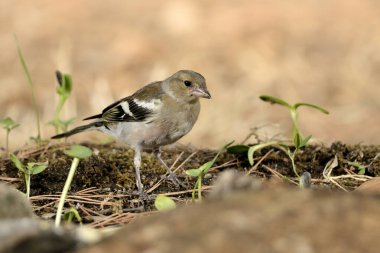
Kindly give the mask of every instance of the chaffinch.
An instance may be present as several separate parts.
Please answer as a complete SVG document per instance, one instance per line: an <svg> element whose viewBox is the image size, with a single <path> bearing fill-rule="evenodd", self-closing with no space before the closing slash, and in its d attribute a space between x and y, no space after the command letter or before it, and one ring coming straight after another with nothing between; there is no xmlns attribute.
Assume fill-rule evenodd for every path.
<svg viewBox="0 0 380 253"><path fill-rule="evenodd" d="M140 196L144 194L140 176L141 158L141 150L148 149L158 150L157 155L158 160L164 165L174 180L176 177L170 169L161 159L159 149L162 146L173 143L188 133L192 128L197 120L200 110L200 105L199 98L205 98L210 99L211 97L206 85L205 78L199 73L189 70L181 70L164 80L151 83L138 90L132 95L115 102L108 106L99 114L83 119L86 120L94 120L94 122L80 126L69 131L52 137L54 139L68 137L74 134L89 130L98 130L108 134L128 144L134 151L134 164L136 176L136 183Z"/></svg>

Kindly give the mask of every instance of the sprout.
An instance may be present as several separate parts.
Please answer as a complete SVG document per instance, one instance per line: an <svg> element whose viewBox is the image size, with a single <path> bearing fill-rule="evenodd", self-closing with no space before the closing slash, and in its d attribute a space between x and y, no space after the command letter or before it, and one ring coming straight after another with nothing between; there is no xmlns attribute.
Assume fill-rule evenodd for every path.
<svg viewBox="0 0 380 253"><path fill-rule="evenodd" d="M70 157L74 158L71 165L64 187L61 194L58 206L57 211L55 222L55 226L57 227L60 225L63 208L65 200L66 197L69 189L70 188L73 177L81 159L89 158L92 154L92 150L88 148L81 145L72 145L69 149L64 151L64 153Z"/></svg>
<svg viewBox="0 0 380 253"><path fill-rule="evenodd" d="M34 175L38 174L44 171L48 166L48 162L42 163L29 162L26 166L13 154L12 155L11 153L10 158L13 163L19 170L21 172L24 174L25 178L26 192L27 198L29 198L30 194L31 176Z"/></svg>
<svg viewBox="0 0 380 253"><path fill-rule="evenodd" d="M223 151L229 147L233 142L234 141L232 141L220 149L218 153L216 155L212 160L205 163L198 168L194 169L190 169L185 171L186 174L193 177L197 177L197 180L194 186L194 188L192 194L192 200L195 201L195 194L197 190L198 200L202 201L202 181L205 175L206 175L213 165L218 157L221 153Z"/></svg>
<svg viewBox="0 0 380 253"><path fill-rule="evenodd" d="M72 79L70 75L68 74L64 74L59 71L56 71L56 76L58 83L56 90L57 93L59 97L59 101L55 111L54 118L49 124L53 125L55 128L56 134L58 134L67 130L68 126L72 123L74 119L64 120L61 119L60 116L63 106L66 101L70 95L72 90Z"/></svg>
<svg viewBox="0 0 380 253"><path fill-rule="evenodd" d="M2 125L3 129L7 130L6 131L6 149L8 152L9 146L9 135L12 130L19 126L12 118L8 117L5 118L0 120L0 124Z"/></svg>

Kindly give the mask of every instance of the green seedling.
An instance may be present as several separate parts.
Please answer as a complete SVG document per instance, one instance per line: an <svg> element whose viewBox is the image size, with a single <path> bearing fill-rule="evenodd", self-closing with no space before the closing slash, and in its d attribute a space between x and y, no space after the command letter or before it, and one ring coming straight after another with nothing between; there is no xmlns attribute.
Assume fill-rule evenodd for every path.
<svg viewBox="0 0 380 253"><path fill-rule="evenodd" d="M220 149L216 155L212 160L205 163L198 168L194 169L190 169L185 171L186 174L193 177L197 177L197 180L194 186L194 188L192 194L192 200L195 201L195 194L197 193L198 200L201 201L202 199L202 181L204 177L209 171L221 153L222 152L230 146L233 142L226 144L222 149Z"/></svg>
<svg viewBox="0 0 380 253"><path fill-rule="evenodd" d="M346 162L350 165L358 169L358 175L364 175L366 170L366 166L365 166L362 164L356 161L354 162Z"/></svg>
<svg viewBox="0 0 380 253"><path fill-rule="evenodd" d="M271 96L264 95L259 98L265 102L280 105L286 107L289 111L291 116L292 124L292 138L294 149L291 149L289 145L281 144L285 149L291 161L293 170L295 175L299 177L295 163L295 157L299 150L299 149L308 145L308 143L312 136L303 137L300 131L298 123L298 113L297 109L301 107L308 107L319 111L326 114L329 114L329 112L323 108L319 106L313 104L307 103L298 103L291 105L282 99Z"/></svg>
<svg viewBox="0 0 380 253"><path fill-rule="evenodd" d="M298 114L297 109L301 107L307 107L312 108L318 110L323 113L328 114L329 114L329 112L323 108L319 106L313 104L307 103L302 103L304 102L293 104L295 105L291 105L282 99L271 96L264 95L259 98L265 102L268 102L272 104L277 104L286 107L289 111L291 116L292 124L292 137L293 143L296 148L300 148L306 146L308 142L312 136L311 135L304 138L303 138L299 129L298 122Z"/></svg>
<svg viewBox="0 0 380 253"><path fill-rule="evenodd" d="M66 221L70 223L74 220L74 217L81 225L82 223L82 219L77 209L73 208L71 208L66 212L64 213L63 218Z"/></svg>
<svg viewBox="0 0 380 253"><path fill-rule="evenodd" d="M14 129L20 125L15 122L14 122L12 118L8 117L5 118L0 120L0 123L2 126L6 131L6 151L10 150L9 149L9 138L10 132Z"/></svg>
<svg viewBox="0 0 380 253"><path fill-rule="evenodd" d="M44 171L48 166L48 162L42 163L29 162L26 166L13 154L12 155L11 153L10 158L13 163L18 169L18 170L24 174L25 178L26 192L27 198L29 198L30 194L31 176L34 175L38 174Z"/></svg>
<svg viewBox="0 0 380 253"><path fill-rule="evenodd" d="M40 117L35 95L34 89L34 85L32 81L31 77L21 49L17 40L16 36L15 35L15 39L17 47L18 55L21 63L28 82L31 92L32 96L32 100L36 118L37 128L38 132L37 137L33 137L32 139L34 139L37 143L41 143L41 136L40 121Z"/></svg>
<svg viewBox="0 0 380 253"><path fill-rule="evenodd" d="M156 198L154 203L157 210L162 211L166 211L171 210L176 208L176 204L172 198L171 200L171 198L161 194L159 194Z"/></svg>
<svg viewBox="0 0 380 253"><path fill-rule="evenodd" d="M246 145L241 144L232 146L227 148L227 152L235 154L248 154L248 159L251 166L253 166L254 162L253 156L255 152L269 146L276 147L285 152L289 157L291 161L293 171L296 176L299 177L295 162L295 157L298 152L300 148L307 146L312 136L303 137L299 129L298 122L298 114L297 109L302 106L311 108L316 109L328 115L328 111L316 105L311 104L307 103L298 103L291 105L285 101L281 99L275 97L269 96L259 96L263 101L268 102L286 107L290 112L292 123L292 135L291 137L294 148L291 148L291 145L278 141L272 141L264 143L257 144L252 146Z"/></svg>
<svg viewBox="0 0 380 253"><path fill-rule="evenodd" d="M69 149L64 151L64 153L70 157L74 158L73 159L64 187L62 191L58 205L57 214L56 213L55 226L57 227L60 225L63 208L64 204L69 188L70 188L73 177L81 159L89 158L92 154L92 150L88 148L80 145L72 145Z"/></svg>
<svg viewBox="0 0 380 253"><path fill-rule="evenodd" d="M70 75L68 74L64 74L59 71L56 71L56 76L58 83L56 90L57 93L59 97L59 101L55 111L54 117L53 121L49 122L49 124L53 125L55 128L56 135L62 132L67 131L68 126L72 123L74 119L64 120L61 119L60 116L63 106L70 95L72 90L72 79Z"/></svg>

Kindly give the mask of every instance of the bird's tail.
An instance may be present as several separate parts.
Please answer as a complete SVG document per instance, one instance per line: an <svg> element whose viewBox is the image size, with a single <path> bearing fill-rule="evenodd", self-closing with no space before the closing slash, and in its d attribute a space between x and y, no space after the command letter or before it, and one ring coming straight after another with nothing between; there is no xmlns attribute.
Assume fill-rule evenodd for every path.
<svg viewBox="0 0 380 253"><path fill-rule="evenodd" d="M66 138L70 136L84 131L98 128L104 125L103 122L101 122L97 121L99 122L94 122L84 125L77 127L69 131L53 136L50 138L55 139Z"/></svg>

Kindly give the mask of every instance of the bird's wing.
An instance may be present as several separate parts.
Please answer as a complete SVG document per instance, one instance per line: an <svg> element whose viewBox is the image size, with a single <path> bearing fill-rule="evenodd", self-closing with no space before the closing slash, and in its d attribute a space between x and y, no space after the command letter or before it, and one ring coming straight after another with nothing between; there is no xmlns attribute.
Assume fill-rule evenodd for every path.
<svg viewBox="0 0 380 253"><path fill-rule="evenodd" d="M103 112L101 117L104 121L109 122L132 122L143 121L154 113L154 111L147 107L143 103L139 104L135 99L129 97L114 104L110 107L107 107Z"/></svg>
<svg viewBox="0 0 380 253"><path fill-rule="evenodd" d="M131 96L127 97L115 102L104 109L101 114L85 118L85 120L90 119L101 119L105 122L138 122L143 121L153 116L157 113L162 104L162 100L159 98L162 96L160 87L155 82L144 87Z"/></svg>

